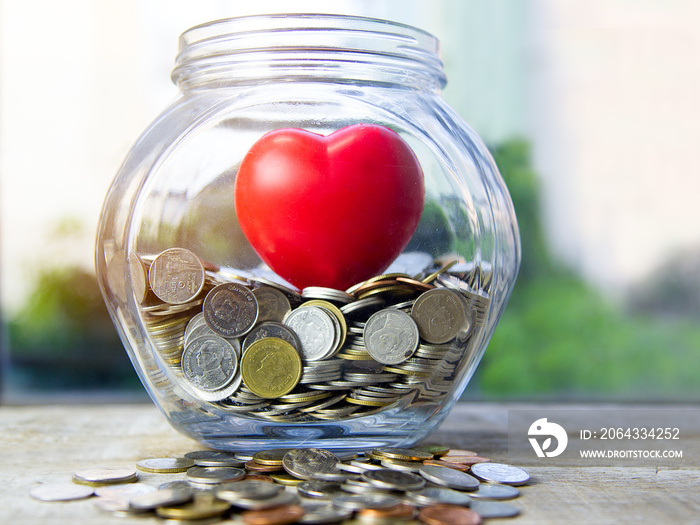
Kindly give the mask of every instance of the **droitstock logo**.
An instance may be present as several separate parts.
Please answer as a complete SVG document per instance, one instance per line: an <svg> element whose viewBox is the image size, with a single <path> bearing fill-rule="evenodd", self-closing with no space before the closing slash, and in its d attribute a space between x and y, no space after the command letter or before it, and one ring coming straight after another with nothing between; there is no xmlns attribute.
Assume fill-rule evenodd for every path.
<svg viewBox="0 0 700 525"><path fill-rule="evenodd" d="M558 424L553 422L548 422L547 418L541 418L532 423L528 431L529 441L538 457L556 457L563 453L568 444L568 437L564 428ZM553 439L556 440L556 448L553 448ZM538 438L543 440L540 444Z"/></svg>

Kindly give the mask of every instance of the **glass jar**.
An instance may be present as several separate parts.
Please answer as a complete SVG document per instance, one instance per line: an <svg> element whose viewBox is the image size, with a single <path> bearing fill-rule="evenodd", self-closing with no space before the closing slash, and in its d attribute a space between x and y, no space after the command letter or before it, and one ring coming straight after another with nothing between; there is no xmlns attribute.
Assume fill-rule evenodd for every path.
<svg viewBox="0 0 700 525"><path fill-rule="evenodd" d="M510 196L485 145L440 97L446 81L436 38L420 29L382 20L336 15L280 15L233 18L200 25L184 32L172 77L182 95L148 127L127 155L106 196L97 233L96 270L105 302L136 370L153 401L176 429L216 449L251 450L298 446L343 449L409 445L428 435L446 416L474 373L511 293L520 261L519 234Z"/></svg>

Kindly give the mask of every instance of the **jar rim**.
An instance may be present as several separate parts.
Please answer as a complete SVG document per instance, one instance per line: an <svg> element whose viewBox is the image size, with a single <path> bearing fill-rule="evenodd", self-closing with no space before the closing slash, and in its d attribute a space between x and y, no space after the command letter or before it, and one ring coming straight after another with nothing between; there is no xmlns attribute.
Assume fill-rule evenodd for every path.
<svg viewBox="0 0 700 525"><path fill-rule="evenodd" d="M386 69L389 62L401 63L407 71L416 71L423 79L431 77L431 83L442 89L446 83L440 52L440 41L428 31L407 24L376 18L353 15L300 13L252 15L220 19L196 25L180 34L179 49L172 75L172 80L183 88L191 84L192 76L201 66L217 72L222 71L222 65L228 64L240 70L236 81L242 81L240 67L275 60L275 69L279 70L279 60L295 60L299 63L313 61L313 69L320 72L319 61L332 60L336 66L343 62L350 64L375 62Z"/></svg>

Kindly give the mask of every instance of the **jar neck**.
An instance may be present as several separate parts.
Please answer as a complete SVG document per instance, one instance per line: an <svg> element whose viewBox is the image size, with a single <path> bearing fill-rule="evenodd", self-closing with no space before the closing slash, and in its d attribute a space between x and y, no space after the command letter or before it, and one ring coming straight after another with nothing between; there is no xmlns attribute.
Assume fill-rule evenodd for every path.
<svg viewBox="0 0 700 525"><path fill-rule="evenodd" d="M315 82L361 85L381 85L409 89L438 91L445 86L446 80L440 55L439 42L434 36L417 28L383 20L341 15L264 15L225 19L193 27L181 35L178 55L171 79L183 91L290 81Z"/></svg>

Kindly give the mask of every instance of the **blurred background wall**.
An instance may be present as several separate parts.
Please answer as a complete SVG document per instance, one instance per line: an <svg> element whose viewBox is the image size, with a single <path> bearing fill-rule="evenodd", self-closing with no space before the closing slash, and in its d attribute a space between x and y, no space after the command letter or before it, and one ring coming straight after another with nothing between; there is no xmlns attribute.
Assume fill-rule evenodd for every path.
<svg viewBox="0 0 700 525"><path fill-rule="evenodd" d="M2 316L1 390L4 401L43 399L54 390L92 399L142 392L103 307L93 278L93 235L104 195L126 151L148 124L178 93L169 79L180 32L198 23L231 16L286 12L331 12L386 18L425 28L440 38L448 80L445 98L488 143L512 192L523 236L523 268L513 297L466 398L700 399L700 216L696 203L700 190L700 166L697 145L700 140L700 4L692 0L344 0L326 1L145 0L0 0L0 305Z"/></svg>

